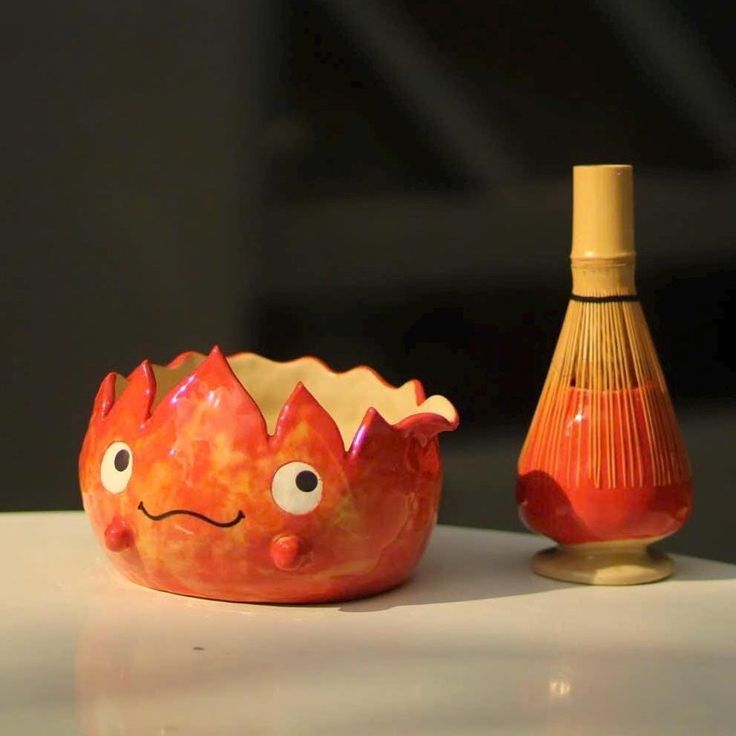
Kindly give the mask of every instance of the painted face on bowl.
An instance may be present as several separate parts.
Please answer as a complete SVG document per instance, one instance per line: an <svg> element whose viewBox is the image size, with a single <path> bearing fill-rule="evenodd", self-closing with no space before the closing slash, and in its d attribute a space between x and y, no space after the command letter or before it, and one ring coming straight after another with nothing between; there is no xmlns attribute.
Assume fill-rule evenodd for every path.
<svg viewBox="0 0 736 736"><path fill-rule="evenodd" d="M195 353L184 354L164 368L144 362L126 380L116 374L107 375L98 393L80 457L80 481L84 506L96 534L116 566L133 582L175 593L237 601L306 602L344 599L369 594L398 585L411 573L423 551L436 518L441 484L441 469L437 433L457 427L457 412L439 395L426 399L417 380L394 389L363 366L338 375L313 358L279 364L249 353L226 359L216 347L207 358Z"/></svg>

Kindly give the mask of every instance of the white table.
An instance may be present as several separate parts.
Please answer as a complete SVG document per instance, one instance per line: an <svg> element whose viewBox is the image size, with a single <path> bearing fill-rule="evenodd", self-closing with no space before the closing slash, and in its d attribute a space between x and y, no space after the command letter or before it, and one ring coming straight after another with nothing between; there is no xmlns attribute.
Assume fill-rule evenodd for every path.
<svg viewBox="0 0 736 736"><path fill-rule="evenodd" d="M2 670L0 677L0 733L4 736L62 734L161 736L249 734L423 734L719 734L736 734L736 566L678 556L676 577L666 582L631 588L576 587L539 578L528 571L527 560L545 541L528 535L439 527L415 578L400 590L356 603L305 607L247 605L188 599L131 585L108 567L81 513L0 514L0 542L3 588L0 610Z"/></svg>

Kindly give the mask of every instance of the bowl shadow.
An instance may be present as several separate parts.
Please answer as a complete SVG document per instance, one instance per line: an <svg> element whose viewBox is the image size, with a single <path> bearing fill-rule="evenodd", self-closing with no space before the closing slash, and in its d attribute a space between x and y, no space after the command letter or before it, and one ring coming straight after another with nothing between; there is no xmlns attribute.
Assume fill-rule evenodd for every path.
<svg viewBox="0 0 736 736"><path fill-rule="evenodd" d="M548 593L577 586L540 577L531 571L529 562L534 550L544 547L544 541L534 537L510 533L441 527L436 530L429 548L413 576L401 586L369 598L335 604L342 611L351 613L380 611L400 606L427 605L502 598L513 596Z"/></svg>

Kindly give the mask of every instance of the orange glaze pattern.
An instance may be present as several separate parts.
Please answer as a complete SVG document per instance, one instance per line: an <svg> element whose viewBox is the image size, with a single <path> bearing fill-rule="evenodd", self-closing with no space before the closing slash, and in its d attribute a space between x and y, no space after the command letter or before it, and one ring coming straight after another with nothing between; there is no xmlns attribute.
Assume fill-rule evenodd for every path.
<svg viewBox="0 0 736 736"><path fill-rule="evenodd" d="M686 457L673 419L660 422L665 429L657 429L647 422L647 407L660 404L654 398L655 387L604 392L570 388L558 413L565 430L560 434L544 434L535 423L520 456L516 495L521 519L529 528L566 545L617 540L662 538L671 535L683 526L692 509L692 486ZM670 444L680 449L676 457L663 456L661 447ZM594 451L599 458L595 463L592 458Z"/></svg>
<svg viewBox="0 0 736 736"><path fill-rule="evenodd" d="M390 426L375 409L369 407L347 450L335 420L300 382L279 412L274 432L269 435L264 415L217 347L192 372L183 376L156 404L156 373L146 361L130 375L123 391L116 397L117 374L108 374L98 392L80 458L80 482L84 507L97 537L116 567L135 583L180 594L235 601L270 602L313 602L345 599L368 595L397 585L408 577L422 554L436 520L442 477L437 433L457 427L457 414L448 417L421 411L424 390L415 381L417 412ZM173 360L168 369L183 364L192 353Z"/></svg>

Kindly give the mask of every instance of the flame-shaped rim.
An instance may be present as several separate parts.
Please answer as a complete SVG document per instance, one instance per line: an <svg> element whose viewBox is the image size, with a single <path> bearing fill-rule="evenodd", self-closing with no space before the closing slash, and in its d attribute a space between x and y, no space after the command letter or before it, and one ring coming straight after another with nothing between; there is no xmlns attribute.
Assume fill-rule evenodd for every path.
<svg viewBox="0 0 736 736"><path fill-rule="evenodd" d="M157 407L167 403L197 377L214 374L222 380L237 386L247 400L262 417L265 432L272 436L278 435L288 408L298 401L314 402L330 418L341 438L346 452L353 452L368 428L375 432L382 425L392 431L429 438L441 432L455 430L459 423L457 412L448 400L438 394L427 398L420 380L413 379L399 386L392 385L372 368L361 365L342 372L335 371L319 358L308 356L289 361L273 361L253 353L240 353L226 357L216 345L208 355L190 351L182 353L165 365L153 365L146 359L126 378L115 372L106 375L96 397L93 418L104 419L114 408L134 414L143 425L156 416Z"/></svg>

